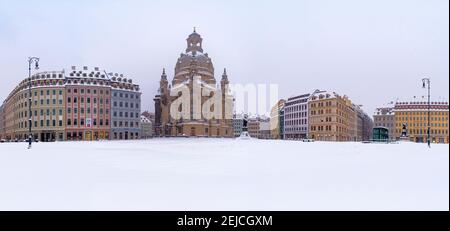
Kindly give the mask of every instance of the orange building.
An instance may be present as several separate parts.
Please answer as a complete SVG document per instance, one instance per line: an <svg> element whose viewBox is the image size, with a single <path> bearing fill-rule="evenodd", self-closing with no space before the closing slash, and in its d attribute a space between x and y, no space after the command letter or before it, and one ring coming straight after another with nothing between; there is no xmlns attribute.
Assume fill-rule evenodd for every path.
<svg viewBox="0 0 450 231"><path fill-rule="evenodd" d="M401 135L403 129L403 125L406 125L407 131L407 135L412 142L427 142L428 116L428 104L427 102L416 100L418 101L402 102L397 102L394 107L395 119L395 137L398 139ZM449 143L449 117L448 119L449 106L448 102L431 102L430 115L430 135L432 143Z"/></svg>

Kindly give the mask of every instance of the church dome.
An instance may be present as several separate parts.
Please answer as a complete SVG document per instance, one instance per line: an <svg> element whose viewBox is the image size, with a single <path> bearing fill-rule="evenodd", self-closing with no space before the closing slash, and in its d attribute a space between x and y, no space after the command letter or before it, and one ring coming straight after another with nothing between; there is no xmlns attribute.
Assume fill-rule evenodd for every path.
<svg viewBox="0 0 450 231"><path fill-rule="evenodd" d="M175 75L174 82L178 82L182 81L186 78L193 72L199 75L201 75L204 80L210 82L215 82L214 75L214 68L211 59L207 53L203 53L202 44L202 37L195 31L187 37L187 47L186 52L181 54L177 61L175 68Z"/></svg>

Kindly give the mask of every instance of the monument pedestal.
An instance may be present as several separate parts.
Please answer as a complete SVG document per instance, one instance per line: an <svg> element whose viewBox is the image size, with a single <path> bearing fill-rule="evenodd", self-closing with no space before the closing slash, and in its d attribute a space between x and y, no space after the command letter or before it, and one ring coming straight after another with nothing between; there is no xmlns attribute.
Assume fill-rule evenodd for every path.
<svg viewBox="0 0 450 231"><path fill-rule="evenodd" d="M399 141L404 142L410 142L410 140L408 136L401 136L399 139Z"/></svg>
<svg viewBox="0 0 450 231"><path fill-rule="evenodd" d="M247 131L243 131L245 132L242 132L239 138L240 139L251 139L251 137Z"/></svg>

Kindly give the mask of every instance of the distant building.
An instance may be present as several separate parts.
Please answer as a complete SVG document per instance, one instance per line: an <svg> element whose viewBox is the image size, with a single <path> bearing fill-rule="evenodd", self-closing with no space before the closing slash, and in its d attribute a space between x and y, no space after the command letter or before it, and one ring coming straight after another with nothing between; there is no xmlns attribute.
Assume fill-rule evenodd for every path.
<svg viewBox="0 0 450 231"><path fill-rule="evenodd" d="M260 127L260 123L259 118L249 118L248 121L248 131L249 135L253 138L257 138L259 137Z"/></svg>
<svg viewBox="0 0 450 231"><path fill-rule="evenodd" d="M271 131L270 118L260 118L259 124L259 128L258 139L271 139Z"/></svg>
<svg viewBox="0 0 450 231"><path fill-rule="evenodd" d="M286 101L283 99L281 99L272 107L270 117L270 135L271 139L283 139L284 129L284 109Z"/></svg>
<svg viewBox="0 0 450 231"><path fill-rule="evenodd" d="M4 126L5 126L4 121L5 121L4 116L4 107L2 104L0 107L0 139L1 139L5 138L2 136L4 136L3 134L5 133Z"/></svg>
<svg viewBox="0 0 450 231"><path fill-rule="evenodd" d="M122 75L111 77L111 85L112 87L111 92L112 96L111 97L112 104L111 106L112 116L111 139L136 139L140 137L139 133L140 129L140 125L141 117L140 119L141 110L140 105L141 99L141 93L134 88L129 88L125 87L125 84L132 84L132 80L125 77Z"/></svg>
<svg viewBox="0 0 450 231"><path fill-rule="evenodd" d="M153 124L151 120L147 117L143 115L141 115L140 118L140 138L143 139L148 139L153 137Z"/></svg>
<svg viewBox="0 0 450 231"><path fill-rule="evenodd" d="M311 97L309 101L309 138L321 141L354 141L369 140L371 132L373 125L371 126L371 120L359 107L352 103L350 99L346 96L342 96L334 92L322 91L316 91Z"/></svg>
<svg viewBox="0 0 450 231"><path fill-rule="evenodd" d="M395 133L395 137L399 138L402 132L403 123L407 128L407 134L410 140L414 142L427 142L428 116L428 102L422 99L414 99L410 101L396 102L394 107ZM432 143L449 143L449 119L448 115L449 111L449 106L448 102L438 102L431 102L430 123L431 130L430 135Z"/></svg>
<svg viewBox="0 0 450 231"><path fill-rule="evenodd" d="M308 137L308 122L309 124L308 117L309 119L308 112L308 101L311 95L312 94L304 94L292 97L291 97L286 101L284 109L284 139L303 139Z"/></svg>
<svg viewBox="0 0 450 231"><path fill-rule="evenodd" d="M279 118L280 122L279 120L280 127L279 128L280 139L285 139L285 132L284 134L285 129L284 127L285 121L284 123L285 117L285 107L283 106L280 110Z"/></svg>
<svg viewBox="0 0 450 231"><path fill-rule="evenodd" d="M383 127L387 129L388 129L389 140L390 139L395 139L395 121L394 108L392 107L381 107L376 109L375 113L373 116L374 126L377 127Z"/></svg>
<svg viewBox="0 0 450 231"><path fill-rule="evenodd" d="M60 94L65 96L65 103L61 104L61 109L66 108L66 126L65 128L67 140L90 140L109 139L111 130L110 121L111 123L111 108L110 104L111 100L111 86L110 81L104 73L97 68L91 70L87 67L78 68L73 65L65 80L65 95L62 88ZM47 141L49 133L43 133L47 136L41 139ZM44 127L43 131L50 131ZM64 114L60 117L65 117Z"/></svg>
<svg viewBox="0 0 450 231"><path fill-rule="evenodd" d="M239 137L242 133L243 125L243 121L244 115L240 114L234 114L233 117L233 129L234 135L235 137Z"/></svg>

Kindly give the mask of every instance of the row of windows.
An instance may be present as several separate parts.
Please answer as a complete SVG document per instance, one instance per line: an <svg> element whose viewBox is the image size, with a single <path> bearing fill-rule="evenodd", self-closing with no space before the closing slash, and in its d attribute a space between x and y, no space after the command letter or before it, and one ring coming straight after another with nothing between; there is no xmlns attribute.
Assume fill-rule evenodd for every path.
<svg viewBox="0 0 450 231"><path fill-rule="evenodd" d="M428 112L426 111L415 111L411 112L396 112L396 115L428 115ZM439 111L435 112L437 111L430 111L430 115L448 115L448 112Z"/></svg>
<svg viewBox="0 0 450 231"><path fill-rule="evenodd" d="M374 121L393 121L394 119L394 117L393 116L389 116L387 117L383 116L381 117L374 117Z"/></svg>
<svg viewBox="0 0 450 231"><path fill-rule="evenodd" d="M320 125L322 126L311 126L310 129L312 131L334 131L336 130L332 130L332 126L330 125L324 125L326 126ZM339 126L335 127L337 128L337 132L343 132L347 133L349 130L347 128Z"/></svg>
<svg viewBox="0 0 450 231"><path fill-rule="evenodd" d="M44 127L44 124L47 127L61 127L63 126L63 122L62 120L58 120L58 123L57 120L40 120L38 124L38 121L34 121L34 127L37 128L39 123L40 127ZM28 122L21 122L18 124L18 128L28 128Z"/></svg>
<svg viewBox="0 0 450 231"><path fill-rule="evenodd" d="M73 113L77 115L79 110L81 114L84 114L86 112L87 114L91 114L91 109L90 107L86 108L86 109L82 107L81 109L80 107L78 111L78 108L73 108ZM97 110L97 108L92 108L93 114L97 114L98 110L99 112L99 114L102 115L104 114L104 110L108 116L109 114L109 109L105 109L101 108ZM67 112L68 114L72 114L72 108L67 108Z"/></svg>
<svg viewBox="0 0 450 231"><path fill-rule="evenodd" d="M285 117L286 119L290 119L295 118L305 117L307 116L307 112L305 111L306 112L301 112L286 114Z"/></svg>
<svg viewBox="0 0 450 231"><path fill-rule="evenodd" d="M122 117L129 118L127 117L134 118L139 118L139 113L125 112L121 112L123 111L118 112L114 111L113 113L113 117Z"/></svg>
<svg viewBox="0 0 450 231"><path fill-rule="evenodd" d="M430 123L430 126L433 127L448 127L448 123ZM415 127L429 126L428 125L428 123L410 123L410 126ZM403 125L403 123L396 123L397 128L398 127L402 127ZM408 125L408 123L405 124Z"/></svg>
<svg viewBox="0 0 450 231"><path fill-rule="evenodd" d="M45 116L43 115L49 116L51 115L56 116L58 111L58 115L63 115L63 110L61 109L51 109L53 110L48 109L44 110L45 109L41 109L39 115L41 116ZM19 118L25 118L29 117L27 115L28 111L24 111L19 113ZM38 116L38 112L36 109L34 112L34 116Z"/></svg>
<svg viewBox="0 0 450 231"><path fill-rule="evenodd" d="M332 106L332 102L330 101L325 101L327 102L312 103L311 106L312 108L319 107L328 107ZM339 104L338 105L339 107Z"/></svg>
<svg viewBox="0 0 450 231"><path fill-rule="evenodd" d="M119 92L114 92L113 95L114 97L118 97L119 96L121 98L139 99L139 94L125 93L121 92L117 93Z"/></svg>
<svg viewBox="0 0 450 231"><path fill-rule="evenodd" d="M88 125L83 117L82 119L81 117L78 124L78 119L67 119L67 126L79 126L77 125L83 126ZM91 122L90 126L98 126L96 125L103 126L109 126L109 121L108 119L102 120L104 119L99 119L98 122L100 123L97 123L97 119L92 119Z"/></svg>
<svg viewBox="0 0 450 231"><path fill-rule="evenodd" d="M100 104L103 104L105 101L105 104L109 104L109 99L99 98L92 98L92 102L96 105L99 100ZM80 97L80 103L85 103L85 102L89 104L91 103L91 98L89 97ZM73 97L73 103L78 103L78 97ZM72 103L72 99L71 97L67 97L67 103Z"/></svg>
<svg viewBox="0 0 450 231"><path fill-rule="evenodd" d="M44 96L44 94L48 96L51 95L56 96L57 94L62 96L63 94L63 90L40 90L39 94L40 96ZM24 99L31 95L27 92L24 93L19 95L19 99ZM34 96L38 96L38 91L34 91Z"/></svg>
<svg viewBox="0 0 450 231"><path fill-rule="evenodd" d="M137 131L136 133L130 132L131 133L125 132L114 132L113 135L113 139L137 139L139 138L139 134Z"/></svg>
<svg viewBox="0 0 450 231"><path fill-rule="evenodd" d="M408 132L411 135L426 135L427 133L427 129L409 129ZM441 130L430 129L430 134L435 135L448 135L448 131L447 129ZM400 134L402 131L402 129L396 129L396 132Z"/></svg>
<svg viewBox="0 0 450 231"><path fill-rule="evenodd" d="M71 88L67 89L67 93L71 93L73 92L74 94L78 94L79 91L81 95L82 94L91 94L91 91L93 94L95 94L100 93L98 94L103 95L105 93L107 95L109 95L109 90L104 90L106 91L94 89L92 91L90 90L92 89L86 89L86 90L83 88L79 89L75 88L76 89L69 89Z"/></svg>
<svg viewBox="0 0 450 231"><path fill-rule="evenodd" d="M134 108L139 108L139 104L137 103L125 102L119 101L121 102L115 101L113 103L114 108L115 107L122 107L129 108L127 107Z"/></svg>
<svg viewBox="0 0 450 231"><path fill-rule="evenodd" d="M327 125L325 126L311 126L311 131L330 131L332 130L332 126L331 125Z"/></svg>
<svg viewBox="0 0 450 231"><path fill-rule="evenodd" d="M303 126L304 127L287 127L286 126L285 131L290 132L297 131L301 131L305 132L307 131L307 127Z"/></svg>
<svg viewBox="0 0 450 231"><path fill-rule="evenodd" d="M389 127L393 127L395 125L391 123L375 123L375 126Z"/></svg>
<svg viewBox="0 0 450 231"><path fill-rule="evenodd" d="M41 99L40 101L35 100L34 102L34 106L38 106L38 102L40 102L39 106L40 104L41 106L48 105L62 105L64 100L60 99L57 101L57 99L51 99L53 100L48 99L44 100L45 99ZM26 102L22 103L20 103L17 108L26 108L28 107L28 103Z"/></svg>
<svg viewBox="0 0 450 231"><path fill-rule="evenodd" d="M301 105L297 105L292 107L286 107L286 113L297 111L301 110L305 110L307 109L307 105L305 104Z"/></svg>
<svg viewBox="0 0 450 231"><path fill-rule="evenodd" d="M427 118L429 117L400 117L396 119L402 121L409 120L411 120L415 121L413 120L421 121L425 121L429 120ZM430 121L448 121L448 117L430 117Z"/></svg>
<svg viewBox="0 0 450 231"><path fill-rule="evenodd" d="M311 115L315 115L330 114L332 113L332 109L328 109L322 110L324 109L318 109L320 110L315 111L317 110L312 110L311 113ZM337 110L337 114L342 115L340 116L344 116L344 113L340 112L342 111Z"/></svg>
<svg viewBox="0 0 450 231"><path fill-rule="evenodd" d="M307 119L302 119L298 120L286 120L285 123L286 126L299 125L306 125L307 123Z"/></svg>
<svg viewBox="0 0 450 231"><path fill-rule="evenodd" d="M113 127L139 127L139 122L135 122L121 121L113 121Z"/></svg>

